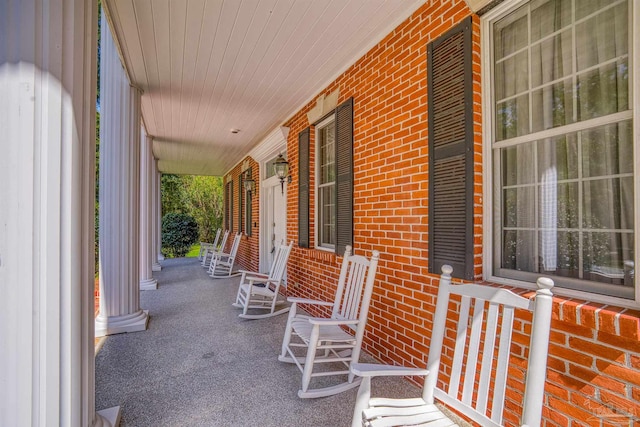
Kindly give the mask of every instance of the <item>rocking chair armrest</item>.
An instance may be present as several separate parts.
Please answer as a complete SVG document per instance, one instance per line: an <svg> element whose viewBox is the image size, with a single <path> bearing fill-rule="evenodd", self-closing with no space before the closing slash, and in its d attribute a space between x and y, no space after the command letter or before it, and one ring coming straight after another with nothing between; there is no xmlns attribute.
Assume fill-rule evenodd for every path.
<svg viewBox="0 0 640 427"><path fill-rule="evenodd" d="M288 296L287 301L291 303L298 303L316 305L329 306L333 306L334 302L321 301L315 300L296 297L289 297Z"/></svg>
<svg viewBox="0 0 640 427"><path fill-rule="evenodd" d="M269 276L268 274L256 272L245 270L238 270L238 272L242 274L246 274L246 277L248 280L257 278L261 280L267 279Z"/></svg>
<svg viewBox="0 0 640 427"><path fill-rule="evenodd" d="M341 319L319 318L308 318L309 322L314 325L326 326L330 326L351 325L359 323L361 321L358 319Z"/></svg>
<svg viewBox="0 0 640 427"><path fill-rule="evenodd" d="M351 372L358 376L363 377L390 376L423 376L429 373L427 369L378 364L360 363L353 363L350 368Z"/></svg>

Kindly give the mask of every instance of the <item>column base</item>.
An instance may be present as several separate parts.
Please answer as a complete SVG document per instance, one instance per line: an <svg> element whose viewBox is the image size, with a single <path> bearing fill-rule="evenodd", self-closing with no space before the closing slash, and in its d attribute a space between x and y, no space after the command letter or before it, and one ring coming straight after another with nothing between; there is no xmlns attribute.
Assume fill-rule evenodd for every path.
<svg viewBox="0 0 640 427"><path fill-rule="evenodd" d="M114 407L110 408L99 411L96 412L96 418L93 427L118 427L120 423L121 413L119 405Z"/></svg>
<svg viewBox="0 0 640 427"><path fill-rule="evenodd" d="M162 266L157 262L155 262L154 264L153 262L151 269L155 272L160 271L162 270Z"/></svg>
<svg viewBox="0 0 640 427"><path fill-rule="evenodd" d="M140 285L140 290L155 290L158 288L157 284L157 280L153 278L149 279L147 279L141 280Z"/></svg>
<svg viewBox="0 0 640 427"><path fill-rule="evenodd" d="M107 317L100 314L96 317L95 324L95 337L100 337L108 335L123 333L142 331L146 330L147 328L149 317L148 310L140 310L139 312L132 314L121 316L115 316Z"/></svg>

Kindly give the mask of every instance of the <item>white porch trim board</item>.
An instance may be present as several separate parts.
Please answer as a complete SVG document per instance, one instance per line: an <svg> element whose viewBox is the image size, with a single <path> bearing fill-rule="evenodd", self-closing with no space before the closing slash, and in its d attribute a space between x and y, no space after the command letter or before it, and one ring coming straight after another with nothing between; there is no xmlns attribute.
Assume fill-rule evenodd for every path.
<svg viewBox="0 0 640 427"><path fill-rule="evenodd" d="M141 132L140 181L140 290L153 290L157 289L157 281L152 275L152 267L155 250L152 237L154 233L152 226L152 217L155 212L153 204L153 182L155 178L152 165L153 161L151 145L152 145L152 138L147 135L143 127Z"/></svg>
<svg viewBox="0 0 640 427"><path fill-rule="evenodd" d="M101 101L100 188L99 192L100 204L100 298L99 313L95 321L97 337L119 333L141 331L147 329L148 313L140 309L140 125L140 90L131 86L122 66L104 15L102 19L101 84Z"/></svg>
<svg viewBox="0 0 640 427"><path fill-rule="evenodd" d="M93 333L94 225L95 173L95 116L97 4L81 0L7 0L0 3L0 37L3 47L0 51L0 180L0 275L0 340L8 351L0 351L0 426L104 426L113 424L95 412L95 374Z"/></svg>

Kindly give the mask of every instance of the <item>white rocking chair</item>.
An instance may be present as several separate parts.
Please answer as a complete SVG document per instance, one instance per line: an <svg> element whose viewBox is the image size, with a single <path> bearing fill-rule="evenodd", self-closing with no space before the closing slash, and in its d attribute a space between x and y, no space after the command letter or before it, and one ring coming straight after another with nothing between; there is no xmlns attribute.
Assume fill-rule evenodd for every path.
<svg viewBox="0 0 640 427"><path fill-rule="evenodd" d="M210 253L210 257L208 262L202 264L207 269L210 275L211 261L218 255L223 254L229 234L230 234L229 230L225 230L223 234L219 245L217 245L215 249ZM206 262L206 257L205 260Z"/></svg>
<svg viewBox="0 0 640 427"><path fill-rule="evenodd" d="M508 290L477 284L451 285L451 266L445 265L442 269L432 335L430 344L427 369L411 368L373 364L352 364L351 372L363 378L357 398L351 427L366 426L453 426L457 424L435 405L435 399L485 427L502 427L507 376L511 372L509 364L514 314L514 309L533 311L533 315L524 396L516 398L523 409L520 425L534 427L540 426L543 400L552 305L552 279L539 277L535 301L519 296ZM370 398L371 377L381 375L411 376L416 375L426 376L421 398L405 399ZM455 331L446 330L447 341L443 347L448 312L454 314ZM439 378L442 357L453 364L445 377ZM450 311L450 295L460 295L460 302L452 302ZM521 361L517 366L525 366Z"/></svg>
<svg viewBox="0 0 640 427"><path fill-rule="evenodd" d="M351 254L351 247L347 246L340 274L334 302L317 301L299 298L288 298L291 306L279 360L283 362L295 363L302 373L302 386L298 393L300 398L314 398L332 395L357 387L361 380L349 372L349 365L358 361L367 320L367 316L379 258L379 252L374 250L371 260L361 256ZM319 318L298 313L297 304L304 304L333 307L330 318ZM313 377L329 376L342 375L346 376L346 382L322 388L309 389L310 382ZM315 364L338 362L339 368L314 372ZM306 355L300 356L293 351L297 348L306 349ZM343 327L352 328L353 334L346 332ZM294 336L300 338L292 342Z"/></svg>
<svg viewBox="0 0 640 427"><path fill-rule="evenodd" d="M211 261L209 269L209 275L213 278L231 277L233 275L238 274L238 272L233 272L232 270L242 235L241 233L237 233L235 236L229 253L223 253L223 245L219 252L215 253Z"/></svg>
<svg viewBox="0 0 640 427"><path fill-rule="evenodd" d="M209 243L203 242L200 243L200 249L199 258L203 267L208 268L212 256L218 249L218 245L220 238L222 230L219 228L216 233L216 235L213 243Z"/></svg>
<svg viewBox="0 0 640 427"><path fill-rule="evenodd" d="M276 305L287 302L280 297L279 290L283 282L288 259L292 249L293 241L289 245L281 244L277 245L273 263L269 274L258 273L241 270L242 274L236 300L232 305L243 309L239 317L247 319L257 319L269 317L285 313L290 310L288 306L282 308L276 311ZM268 312L261 314L248 314L248 309L255 309L268 310Z"/></svg>

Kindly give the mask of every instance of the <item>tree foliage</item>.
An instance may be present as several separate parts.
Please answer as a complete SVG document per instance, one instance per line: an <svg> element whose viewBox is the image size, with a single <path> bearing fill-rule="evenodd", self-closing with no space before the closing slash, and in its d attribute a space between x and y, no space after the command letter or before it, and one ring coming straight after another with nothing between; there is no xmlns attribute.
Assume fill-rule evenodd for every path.
<svg viewBox="0 0 640 427"><path fill-rule="evenodd" d="M223 215L223 183L221 177L205 176L177 175L163 174L161 180L162 202L162 209L163 215L170 213L184 213L193 217L199 226L199 241L211 242L215 237L216 230L221 227Z"/></svg>
<svg viewBox="0 0 640 427"><path fill-rule="evenodd" d="M167 174L163 174L161 177L161 194L162 212L163 216L169 213L188 213L187 205L188 203L187 196L184 187L186 183L186 176Z"/></svg>
<svg viewBox="0 0 640 427"><path fill-rule="evenodd" d="M184 257L189 251L191 247L198 239L198 226L194 218L187 214L179 213L168 213L162 219L162 251L165 256L174 257Z"/></svg>
<svg viewBox="0 0 640 427"><path fill-rule="evenodd" d="M212 242L215 237L216 230L221 227L223 215L223 193L222 178L218 177L204 176L188 176L185 183L184 190L188 201L187 205L188 213L196 219L200 229L200 241Z"/></svg>

